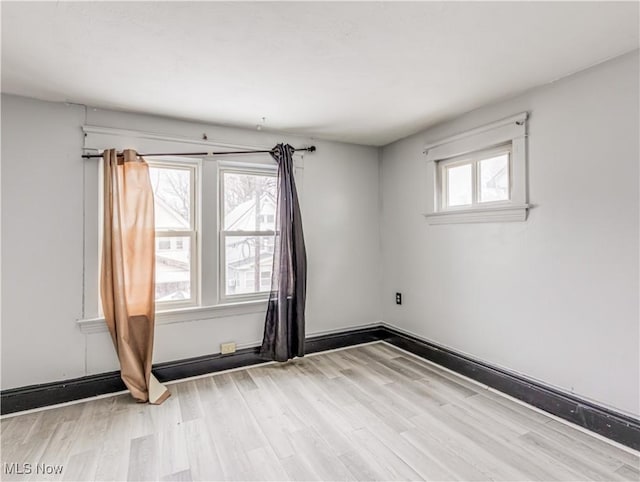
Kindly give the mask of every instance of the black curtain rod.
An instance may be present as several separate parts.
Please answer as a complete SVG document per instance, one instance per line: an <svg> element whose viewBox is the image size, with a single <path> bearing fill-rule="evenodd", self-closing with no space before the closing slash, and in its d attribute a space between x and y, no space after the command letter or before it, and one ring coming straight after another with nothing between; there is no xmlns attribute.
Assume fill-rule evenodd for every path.
<svg viewBox="0 0 640 482"><path fill-rule="evenodd" d="M141 157L164 156L209 156L232 155L266 153L270 153L274 150L248 150L244 151L235 151L213 152L201 152L179 153L157 153L137 154ZM98 158L102 158L103 154L83 154L81 157L85 159ZM303 148L297 148L293 151L303 151L314 152L316 149L315 145ZM122 156L122 153L118 153L117 156Z"/></svg>

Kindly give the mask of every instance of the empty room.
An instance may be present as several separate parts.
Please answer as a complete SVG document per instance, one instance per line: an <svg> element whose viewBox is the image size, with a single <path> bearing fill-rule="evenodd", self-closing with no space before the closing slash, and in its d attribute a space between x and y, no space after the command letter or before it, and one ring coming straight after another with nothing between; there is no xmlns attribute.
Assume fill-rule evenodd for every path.
<svg viewBox="0 0 640 482"><path fill-rule="evenodd" d="M10 481L640 481L640 2L260 2L33 2L1 1L1 227L0 479Z"/></svg>

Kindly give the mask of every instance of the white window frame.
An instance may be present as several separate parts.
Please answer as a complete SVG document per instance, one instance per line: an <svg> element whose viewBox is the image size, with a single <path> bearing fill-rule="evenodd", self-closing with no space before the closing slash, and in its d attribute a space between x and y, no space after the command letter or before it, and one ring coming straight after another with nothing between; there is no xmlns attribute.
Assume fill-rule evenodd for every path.
<svg viewBox="0 0 640 482"><path fill-rule="evenodd" d="M504 145L478 151L438 162L438 176L440 189L439 191L438 204L440 212L451 211L456 211L468 209L478 209L486 207L507 206L511 204L512 190L512 148L511 143ZM508 185L509 191L507 200L485 201L480 201L480 171L479 166L482 161L493 158L505 153L509 156L507 165L508 173ZM450 168L464 166L471 165L471 204L457 205L452 206L448 205L448 172Z"/></svg>
<svg viewBox="0 0 640 482"><path fill-rule="evenodd" d="M155 230L155 238L186 237L190 238L190 285L191 299L182 301L156 301L156 311L163 311L200 305L200 264L199 247L200 217L199 194L201 161L188 158L176 158L149 158L145 159L150 168L163 168L179 170L185 170L189 172L191 197L190 202L190 230Z"/></svg>
<svg viewBox="0 0 640 482"><path fill-rule="evenodd" d="M514 116L453 136L425 146L425 153L427 157L427 184L433 189L432 194L428 199L427 209L424 215L430 224L475 223L525 221L528 213L527 164L526 146L528 113L524 112ZM509 149L509 200L479 202L479 187L478 162ZM446 172L447 166L472 164L472 205L448 206L446 202L447 187Z"/></svg>
<svg viewBox="0 0 640 482"><path fill-rule="evenodd" d="M224 228L224 174L227 173L276 177L277 173L276 167L253 167L236 163L231 164L226 163L219 166L218 173L219 195L218 233L219 261L218 277L219 299L224 303L243 301L260 300L267 300L269 295L269 290L252 293L248 293L229 295L226 294L226 238L229 236L271 236L275 237L275 231L226 231Z"/></svg>

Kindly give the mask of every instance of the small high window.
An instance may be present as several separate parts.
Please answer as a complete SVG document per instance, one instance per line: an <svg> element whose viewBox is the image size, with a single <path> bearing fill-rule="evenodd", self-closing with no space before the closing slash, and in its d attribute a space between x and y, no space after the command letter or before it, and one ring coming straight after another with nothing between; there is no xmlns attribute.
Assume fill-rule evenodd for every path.
<svg viewBox="0 0 640 482"><path fill-rule="evenodd" d="M449 137L425 146L427 161L427 180L426 187L430 193L425 216L430 224L526 221L529 208L527 190L527 125L528 113L523 113Z"/></svg>
<svg viewBox="0 0 640 482"><path fill-rule="evenodd" d="M508 202L510 201L511 145L506 145L496 148L475 152L455 158L441 161L438 165L441 182L441 210L475 207Z"/></svg>

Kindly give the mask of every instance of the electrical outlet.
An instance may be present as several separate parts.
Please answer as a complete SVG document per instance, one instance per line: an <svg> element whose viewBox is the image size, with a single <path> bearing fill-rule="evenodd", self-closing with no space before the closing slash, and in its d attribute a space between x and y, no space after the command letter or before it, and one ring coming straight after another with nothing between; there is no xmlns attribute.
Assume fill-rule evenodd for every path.
<svg viewBox="0 0 640 482"><path fill-rule="evenodd" d="M395 296L396 296L396 304L401 305L402 303L402 294L398 292L397 292Z"/></svg>
<svg viewBox="0 0 640 482"><path fill-rule="evenodd" d="M221 354L230 354L235 352L236 350L236 343L234 342L230 342L226 343L222 343L220 346L220 350Z"/></svg>

